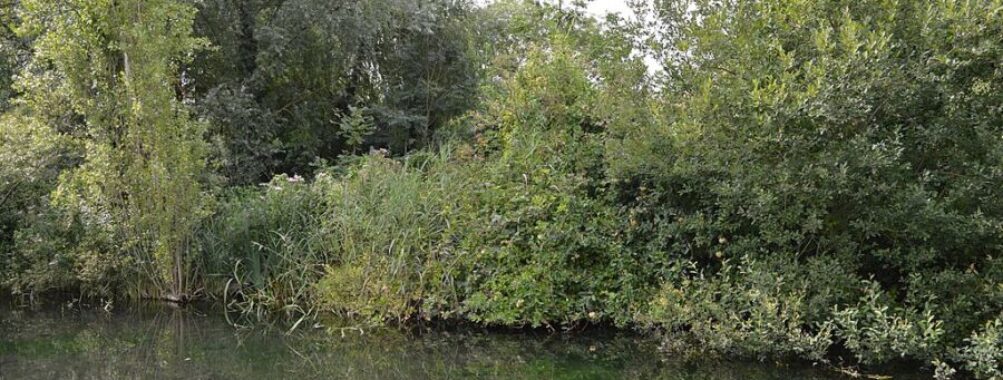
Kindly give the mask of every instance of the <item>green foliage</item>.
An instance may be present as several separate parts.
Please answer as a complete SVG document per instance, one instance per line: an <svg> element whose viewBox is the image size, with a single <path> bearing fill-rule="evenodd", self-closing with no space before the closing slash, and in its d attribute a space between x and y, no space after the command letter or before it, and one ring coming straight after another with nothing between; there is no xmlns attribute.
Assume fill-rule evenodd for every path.
<svg viewBox="0 0 1003 380"><path fill-rule="evenodd" d="M11 0L9 4L4 4L0 10L0 112L7 110L11 99L15 96L16 92L14 88L14 77L24 65L28 57L30 44L26 39L18 37L14 30L18 19L16 12L17 1Z"/></svg>
<svg viewBox="0 0 1003 380"><path fill-rule="evenodd" d="M325 175L327 194L331 207L326 215L324 227L336 249L338 260L328 268L328 273L318 287L319 296L327 307L371 319L405 321L417 316L429 318L439 313L455 313L457 300L454 267L460 253L455 251L453 239L463 235L454 212L462 207L470 179L450 165L450 159L444 151L441 155L420 155L398 162L377 155L364 158L340 179Z"/></svg>
<svg viewBox="0 0 1003 380"><path fill-rule="evenodd" d="M921 313L911 309L890 308L891 301L885 300L879 285L873 282L866 282L864 294L857 305L835 310L833 316L836 334L843 341L846 348L854 352L860 362L866 364L887 362L896 356L919 358L933 360L933 356L942 352L940 341L944 333L941 321L935 319L929 311Z"/></svg>
<svg viewBox="0 0 1003 380"><path fill-rule="evenodd" d="M372 118L364 114L365 110L350 106L348 114L342 117L339 126L339 135L345 140L345 144L350 147L357 147L363 144L366 137L372 134L374 127Z"/></svg>
<svg viewBox="0 0 1003 380"><path fill-rule="evenodd" d="M966 339L967 344L960 353L959 358L964 368L974 374L977 378L997 380L1003 377L1003 319L999 317L987 322L981 330L973 332L970 338Z"/></svg>
<svg viewBox="0 0 1003 380"><path fill-rule="evenodd" d="M385 147L399 153L428 144L431 132L471 106L479 79L477 62L466 46L475 26L466 21L471 7L466 1L408 1L394 0L333 2L324 0L216 0L201 2L195 31L209 39L215 48L199 55L193 66L193 92L204 104L201 114L213 122L209 134L220 141L215 154L231 184L249 184L270 176L273 171L308 174L315 158L334 159L363 145ZM342 134L341 127L353 115L352 108L365 110L375 131L364 136Z"/></svg>
<svg viewBox="0 0 1003 380"><path fill-rule="evenodd" d="M275 312L285 312L295 316L312 315L322 310L360 317L375 322L390 320L405 321L422 313L429 317L438 312L455 313L457 301L450 289L454 285L445 267L458 260L448 248L454 244L447 236L456 233L456 225L449 222L450 210L460 209L465 178L458 176L447 155L417 155L397 162L378 154L363 157L345 165L344 171L322 171L312 183L306 183L299 177L278 176L262 190L250 189L232 194L219 207L216 215L208 219L200 235L200 245L205 251L207 277L222 279L207 289L211 294L231 296L230 307L249 315L263 317Z"/></svg>
<svg viewBox="0 0 1003 380"><path fill-rule="evenodd" d="M799 357L822 363L841 357L869 367L900 361L929 363L941 377L958 371L981 378L999 378L1003 267L1003 94L1001 1L661 1L639 6L641 24L612 17L601 23L586 15L580 3L566 9L525 1L501 1L480 7L464 1L321 1L317 0L85 1L22 0L0 14L0 152L0 286L20 293L64 289L93 293L182 294L198 289L249 317L285 314L300 322L327 311L375 323L459 318L487 325L567 327L590 323L643 326L663 334L670 351L764 359ZM653 76L639 55L642 42L665 69ZM206 196L208 184L224 184L218 203Z"/></svg>
<svg viewBox="0 0 1003 380"><path fill-rule="evenodd" d="M605 186L602 182L601 122L593 117L597 91L588 80L589 68L572 50L563 36L557 34L553 41L529 51L525 64L507 77L499 87L487 95L482 110L473 116L478 130L479 149L484 156L481 185L476 187L468 211L477 217L461 246L472 254L471 293L465 305L474 320L511 325L542 325L613 317L625 319L624 311L612 306L625 298L631 284L620 284L620 271L632 264L617 236L619 215L605 200Z"/></svg>
<svg viewBox="0 0 1003 380"><path fill-rule="evenodd" d="M209 296L226 299L228 309L238 311L245 315L262 318L272 313L286 313L290 315L307 314L311 308L308 304L310 289L323 273L323 263L333 260L320 224L327 205L323 193L313 186L307 184L299 177L277 176L262 189L238 189L224 195L215 209L215 214L205 219L198 229L196 237L201 261L198 266L204 271L205 290Z"/></svg>
<svg viewBox="0 0 1003 380"><path fill-rule="evenodd" d="M939 360L999 311L997 257L1003 241L1003 205L1000 201L1001 134L998 90L1003 78L992 63L999 60L1000 2L940 1L922 4L906 1L670 1L656 3L655 14L662 26L652 38L661 46L665 73L658 105L651 106L651 122L613 126L621 140L612 144L609 165L622 195L644 220L639 224L671 251L711 273L722 269L715 257L748 257L754 261L829 262L850 280L873 279L857 301L844 291L818 300L809 330L820 331L831 320L836 344L853 352L862 363L881 363L901 357L925 361ZM821 294L828 280L807 289Z"/></svg>
<svg viewBox="0 0 1003 380"><path fill-rule="evenodd" d="M49 208L49 194L56 186L60 172L75 161L80 149L73 141L56 133L38 119L30 119L16 111L0 116L0 270L0 286L19 292L29 293L33 291L66 288L75 286L74 275L70 274L73 264L65 260L68 256L61 234L52 229L52 212Z"/></svg>
<svg viewBox="0 0 1003 380"><path fill-rule="evenodd" d="M999 248L998 172L992 169L1000 163L997 115L986 107L998 100L996 92L984 90L999 80L997 72L976 62L992 61L996 50L990 47L999 15L989 3L939 4L916 8L904 2L813 2L805 5L786 2L734 3L695 5L705 21L680 19L677 49L688 53L668 65L673 82L665 100L673 110L669 121L676 137L670 149L650 152L649 158L663 169L633 168L633 173L650 178L666 193L664 207L689 221L679 225L681 235L726 235L735 247L757 246L764 254L782 249L801 254L859 253L881 280L893 280L886 275L942 265L962 267L981 262L987 253ZM714 252L705 243L696 253ZM969 15L987 18L975 22ZM915 221L902 227L900 220Z"/></svg>
<svg viewBox="0 0 1003 380"><path fill-rule="evenodd" d="M825 361L827 352L834 340L832 324L821 324L821 328L814 329L810 317L809 284L804 277L791 275L802 270L789 263L762 263L746 259L736 264L727 259L715 275L706 275L692 262L678 267L675 281L667 284L657 293L649 308L640 318L665 330L666 349L686 355L701 353L753 358L762 360L767 358L802 357L817 361Z"/></svg>
<svg viewBox="0 0 1003 380"><path fill-rule="evenodd" d="M26 94L21 100L23 118L13 120L22 124L13 127L40 135L62 133L83 147L83 163L62 172L52 199L64 226L73 225L85 232L69 250L79 263L75 269L81 277L107 284L112 273L132 265L132 275L152 284L154 289L130 289L134 292L182 296L191 290L188 250L192 225L202 212L199 177L203 171L201 132L202 125L189 119L183 105L176 98L173 87L180 64L185 63L203 42L190 36L194 8L174 1L136 2L55 2L35 0L22 2L21 34L35 38L33 61L19 84ZM45 132L46 122L53 119L53 113L68 118L49 125L55 129Z"/></svg>
<svg viewBox="0 0 1003 380"><path fill-rule="evenodd" d="M210 124L207 132L209 145L209 164L219 178L213 179L224 184L255 184L265 179L277 165L279 155L282 149L282 142L278 138L279 125L273 113L258 106L253 94L227 85L221 85L207 92L196 105L197 114Z"/></svg>
<svg viewBox="0 0 1003 380"><path fill-rule="evenodd" d="M300 257L312 257L328 269L316 289L315 299L323 308L372 321L406 321L416 318L464 318L489 324L542 326L613 320L629 324L631 308L643 303L654 275L624 276L620 273L636 271L640 260L628 252L618 234L621 217L616 208L607 203L602 164L602 121L598 120L598 99L607 96L588 79L601 68L574 52L574 38L556 35L529 49L529 59L514 71L498 70L503 80L491 86L480 109L457 122L456 128L469 128L477 138L472 145L463 142L448 144L436 154L416 153L397 161L386 158L379 152L343 164L343 172L325 172L309 185L326 197L323 221L322 253L303 253ZM554 11L540 22L558 20L562 14ZM586 25L597 42L601 33L591 24Z"/></svg>

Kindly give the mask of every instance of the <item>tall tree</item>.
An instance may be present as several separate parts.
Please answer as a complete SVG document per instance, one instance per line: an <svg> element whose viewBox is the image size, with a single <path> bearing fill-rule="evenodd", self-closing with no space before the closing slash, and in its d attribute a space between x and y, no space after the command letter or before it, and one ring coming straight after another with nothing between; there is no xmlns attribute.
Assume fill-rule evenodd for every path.
<svg viewBox="0 0 1003 380"><path fill-rule="evenodd" d="M203 125L192 120L179 96L185 83L180 69L204 43L190 34L196 9L185 2L170 0L24 0L22 34L36 38L32 67L22 80L25 107L36 108L58 98L73 116L65 133L71 134L85 147L83 164L63 174L54 196L55 203L68 210L73 220L108 238L89 238L75 247L77 254L97 270L122 270L156 283L156 289L131 289L141 295L184 298L191 285L188 251L192 229L203 208L199 175L204 169ZM29 112L26 123L37 116Z"/></svg>

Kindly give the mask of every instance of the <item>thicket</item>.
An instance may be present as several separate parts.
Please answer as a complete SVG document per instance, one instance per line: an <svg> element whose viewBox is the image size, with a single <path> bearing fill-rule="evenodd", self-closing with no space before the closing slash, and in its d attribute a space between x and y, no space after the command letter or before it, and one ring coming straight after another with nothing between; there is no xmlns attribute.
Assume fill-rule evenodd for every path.
<svg viewBox="0 0 1003 380"><path fill-rule="evenodd" d="M19 295L69 291L102 297L206 298L224 304L239 323L284 314L296 324L331 312L374 323L460 319L488 325L568 328L596 322L649 330L663 337L668 352L762 359L802 358L819 362L873 366L902 361L925 363L940 378L959 373L989 379L1003 377L1003 193L1003 3L996 1L662 1L637 5L640 21L594 20L577 5L567 9L522 2L499 2L481 7L454 1L250 1L60 2L25 0L1 14L0 143L0 287ZM659 57L660 69L646 67L644 55Z"/></svg>

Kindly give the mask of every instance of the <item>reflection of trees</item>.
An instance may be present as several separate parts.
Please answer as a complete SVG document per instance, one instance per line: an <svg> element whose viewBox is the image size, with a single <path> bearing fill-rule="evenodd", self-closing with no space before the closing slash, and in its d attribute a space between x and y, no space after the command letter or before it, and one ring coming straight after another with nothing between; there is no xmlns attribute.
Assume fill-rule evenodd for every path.
<svg viewBox="0 0 1003 380"><path fill-rule="evenodd" d="M54 310L0 314L5 323L2 328L3 340L10 336L13 360L2 373L13 378L55 378L78 379L140 378L175 378L187 372L176 367L186 364L185 358L199 352L199 346L191 344L192 335L199 335L199 325L191 311L158 307L133 308L126 314L110 314L98 311Z"/></svg>
<svg viewBox="0 0 1003 380"><path fill-rule="evenodd" d="M55 311L43 312L0 312L0 378L60 379L281 379L419 379L432 378L535 379L540 378L567 379L645 378L671 380L806 379L836 378L823 374L769 366L718 363L694 365L664 361L651 342L632 335L590 334L576 336L443 331L411 333L394 330L326 334L318 330L301 329L291 335L265 329L236 331L219 318L217 313L203 314L198 311L166 308L158 305L110 315L102 312Z"/></svg>

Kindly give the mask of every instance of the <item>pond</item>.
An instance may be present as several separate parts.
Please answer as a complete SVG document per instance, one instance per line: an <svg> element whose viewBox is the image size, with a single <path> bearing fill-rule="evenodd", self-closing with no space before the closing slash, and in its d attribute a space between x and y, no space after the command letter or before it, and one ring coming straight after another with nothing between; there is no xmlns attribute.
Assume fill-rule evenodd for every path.
<svg viewBox="0 0 1003 380"><path fill-rule="evenodd" d="M237 329L228 324L221 313L163 307L117 308L108 313L98 308L58 307L32 310L13 307L0 301L0 379L315 379L671 379L675 380L718 379L766 380L771 379L839 379L832 371L758 363L726 363L696 365L668 360L652 339L635 334L611 331L564 333L487 331L473 328L408 332L391 329L357 331L353 329L335 330L310 326L289 334L269 328Z"/></svg>

